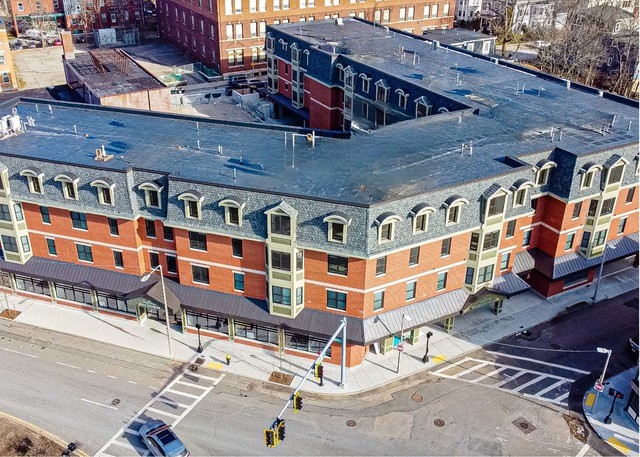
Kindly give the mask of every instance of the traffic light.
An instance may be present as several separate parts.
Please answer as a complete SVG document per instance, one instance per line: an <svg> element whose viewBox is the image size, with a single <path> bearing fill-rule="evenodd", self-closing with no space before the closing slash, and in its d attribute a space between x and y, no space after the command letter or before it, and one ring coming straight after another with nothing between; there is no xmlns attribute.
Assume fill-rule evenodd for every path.
<svg viewBox="0 0 640 457"><path fill-rule="evenodd" d="M278 442L276 432L272 429L264 429L264 441L266 446L269 447L273 447L277 446Z"/></svg>
<svg viewBox="0 0 640 457"><path fill-rule="evenodd" d="M323 378L323 365L321 364L317 364L317 378Z"/></svg>
<svg viewBox="0 0 640 457"><path fill-rule="evenodd" d="M277 433L277 438L278 442L280 441L284 441L285 437L285 421L281 419L278 419L276 427Z"/></svg>
<svg viewBox="0 0 640 457"><path fill-rule="evenodd" d="M293 408L295 413L302 409L303 403L302 398L299 392L298 392L294 395L293 400Z"/></svg>

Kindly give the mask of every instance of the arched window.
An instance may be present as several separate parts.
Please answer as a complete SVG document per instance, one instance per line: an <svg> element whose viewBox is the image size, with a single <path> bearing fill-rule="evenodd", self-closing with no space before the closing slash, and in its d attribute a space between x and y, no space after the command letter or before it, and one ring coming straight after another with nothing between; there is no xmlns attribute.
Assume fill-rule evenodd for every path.
<svg viewBox="0 0 640 457"><path fill-rule="evenodd" d="M42 179L44 174L40 168L32 167L22 170L19 175L26 177L29 189L30 192L36 194L43 194L43 190Z"/></svg>
<svg viewBox="0 0 640 457"><path fill-rule="evenodd" d="M550 160L546 159L542 159L536 164L534 168L535 176L535 185L542 186L547 184L549 178L550 170L558 166L556 163Z"/></svg>
<svg viewBox="0 0 640 457"><path fill-rule="evenodd" d="M417 205L413 208L409 214L413 220L413 234L421 233L426 232L428 228L429 216L431 213L435 212L435 208L425 203L422 203Z"/></svg>
<svg viewBox="0 0 640 457"><path fill-rule="evenodd" d="M443 205L446 210L446 226L454 225L459 223L462 206L468 204L468 200L459 195L453 195L446 200Z"/></svg>
<svg viewBox="0 0 640 457"><path fill-rule="evenodd" d="M78 198L78 192L77 185L79 178L75 174L71 173L66 173L64 174L60 174L55 177L54 180L61 183L62 187L63 194L66 199L77 200Z"/></svg>
<svg viewBox="0 0 640 457"><path fill-rule="evenodd" d="M347 228L351 222L351 218L346 214L339 211L335 211L326 216L322 221L328 223L328 241L340 243L346 243L347 237Z"/></svg>
<svg viewBox="0 0 640 457"><path fill-rule="evenodd" d="M178 199L183 201L184 205L185 217L192 219L201 219L201 206L204 196L200 192L193 190L188 191L184 192L178 196Z"/></svg>
<svg viewBox="0 0 640 457"><path fill-rule="evenodd" d="M100 178L90 182L91 186L95 187L97 191L99 203L103 205L114 206L114 194L115 182L109 178Z"/></svg>
<svg viewBox="0 0 640 457"><path fill-rule="evenodd" d="M390 212L385 212L376 218L375 223L378 227L378 243L384 243L389 242L393 240L395 236L395 224L401 220L399 216L394 213Z"/></svg>
<svg viewBox="0 0 640 457"><path fill-rule="evenodd" d="M145 203L147 207L154 208L161 208L161 201L160 197L163 187L158 184L154 182L144 182L137 187L145 193Z"/></svg>
<svg viewBox="0 0 640 457"><path fill-rule="evenodd" d="M237 197L230 196L220 201L219 206L223 207L225 211L225 223L228 225L242 226L243 214L243 210L246 204L245 201Z"/></svg>

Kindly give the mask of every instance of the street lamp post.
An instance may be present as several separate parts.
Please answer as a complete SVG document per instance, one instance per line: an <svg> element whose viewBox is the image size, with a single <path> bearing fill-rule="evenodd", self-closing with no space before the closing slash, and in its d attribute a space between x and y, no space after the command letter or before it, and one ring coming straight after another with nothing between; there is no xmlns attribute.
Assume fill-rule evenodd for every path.
<svg viewBox="0 0 640 457"><path fill-rule="evenodd" d="M202 353L203 351L203 347L201 343L201 337L200 333L201 325L200 323L196 323L195 328L196 326L198 337L198 344L197 351L198 353Z"/></svg>
<svg viewBox="0 0 640 457"><path fill-rule="evenodd" d="M429 340L433 335L433 334L430 330L426 335L427 340L426 343L426 347L425 354L422 360L424 365L425 364L429 361L428 351L429 353Z"/></svg>
<svg viewBox="0 0 640 457"><path fill-rule="evenodd" d="M609 349L598 347L596 352L608 354L607 355L607 356L603 370L601 375L599 378L598 383L603 384L604 383L605 375L609 362L612 351Z"/></svg>
<svg viewBox="0 0 640 457"><path fill-rule="evenodd" d="M596 301L596 299L600 282L602 276L605 259L606 252L608 247L610 247L610 249L616 249L615 246L608 246L605 241L605 247L604 247L601 259L598 276L597 277L595 287L594 294L591 301L593 305Z"/></svg>
<svg viewBox="0 0 640 457"><path fill-rule="evenodd" d="M403 347L402 345L404 329L404 323L405 319L409 322L412 320L411 317L403 313L402 316L401 323L400 340L398 346L401 346L398 348L398 356L396 373L399 373L400 365L400 360L402 352Z"/></svg>
<svg viewBox="0 0 640 457"><path fill-rule="evenodd" d="M172 342L170 334L170 328L169 317L164 279L162 268L162 265L158 265L158 266L154 268L148 273L144 274L141 278L141 282L146 282L151 276L155 271L159 271L160 275L164 306L165 316L165 321L167 332L167 336L169 355L171 357L173 357Z"/></svg>

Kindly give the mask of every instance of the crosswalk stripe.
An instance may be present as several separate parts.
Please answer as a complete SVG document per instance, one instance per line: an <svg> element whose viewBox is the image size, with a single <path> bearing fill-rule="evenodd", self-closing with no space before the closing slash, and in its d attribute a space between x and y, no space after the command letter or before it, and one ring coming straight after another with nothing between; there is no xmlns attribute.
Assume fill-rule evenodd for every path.
<svg viewBox="0 0 640 457"><path fill-rule="evenodd" d="M492 376L501 372L502 371L508 369L505 367L500 367L498 369L486 374L472 380L471 382L477 383Z"/></svg>
<svg viewBox="0 0 640 457"><path fill-rule="evenodd" d="M173 393L191 398L195 399L200 398L198 397L200 396L187 393L172 389L167 389L166 392Z"/></svg>
<svg viewBox="0 0 640 457"><path fill-rule="evenodd" d="M196 384L190 382L186 382L178 380L175 384L179 384L184 385L191 387L200 388L198 389L206 390L209 388Z"/></svg>
<svg viewBox="0 0 640 457"><path fill-rule="evenodd" d="M149 450L145 449L129 444L131 443L124 442L117 440L116 440L111 443L118 446L132 450L133 450L141 454L142 454L148 451Z"/></svg>
<svg viewBox="0 0 640 457"><path fill-rule="evenodd" d="M529 386L538 382L543 379L545 379L545 376L541 375L521 385L514 389L512 390L515 392L519 392Z"/></svg>
<svg viewBox="0 0 640 457"><path fill-rule="evenodd" d="M185 404L184 404L173 401L166 398L160 397L159 397L155 400L175 407L187 408L190 406Z"/></svg>
<svg viewBox="0 0 640 457"><path fill-rule="evenodd" d="M209 380L214 381L216 381L220 378L218 377L213 377L196 373L195 372L191 372L187 374L189 375L187 376L194 376L200 378Z"/></svg>
<svg viewBox="0 0 640 457"><path fill-rule="evenodd" d="M489 364L491 362L483 362L465 370L464 370L456 375L457 377L461 377L469 373L474 372L478 369L479 369Z"/></svg>
<svg viewBox="0 0 640 457"><path fill-rule="evenodd" d="M562 380L560 380L555 383L536 393L537 396L541 396L550 391L554 389L567 382L568 381Z"/></svg>
<svg viewBox="0 0 640 457"><path fill-rule="evenodd" d="M129 428L125 428L124 431L125 432L136 436L140 436L140 432L133 430Z"/></svg>
<svg viewBox="0 0 640 457"><path fill-rule="evenodd" d="M165 415L172 418L176 419L180 417L180 415L176 415L172 413L166 412L155 408L149 407L148 406L147 410L155 413Z"/></svg>
<svg viewBox="0 0 640 457"><path fill-rule="evenodd" d="M569 397L569 392L565 392L565 393L558 397L556 397L552 400L556 402L561 402Z"/></svg>
<svg viewBox="0 0 640 457"><path fill-rule="evenodd" d="M513 355L497 352L491 351L487 351L487 353L501 357L511 358L514 359L528 361L536 363L562 369L582 374L588 374L590 372L579 369L563 365L556 364L525 357Z"/></svg>
<svg viewBox="0 0 640 457"><path fill-rule="evenodd" d="M473 360L468 357L465 357L464 359L455 363L449 364L435 371L431 371L432 374L439 374L461 364L467 362L465 361Z"/></svg>
<svg viewBox="0 0 640 457"><path fill-rule="evenodd" d="M521 372L516 373L512 376L509 376L505 379L493 385L493 387L500 387L503 385L508 383L525 374L527 372L523 371L519 371Z"/></svg>

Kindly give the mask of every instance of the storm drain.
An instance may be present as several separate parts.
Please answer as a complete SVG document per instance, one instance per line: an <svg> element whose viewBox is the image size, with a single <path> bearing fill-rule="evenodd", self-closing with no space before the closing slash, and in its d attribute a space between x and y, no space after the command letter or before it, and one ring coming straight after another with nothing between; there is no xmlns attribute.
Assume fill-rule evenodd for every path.
<svg viewBox="0 0 640 457"><path fill-rule="evenodd" d="M438 427L443 427L445 424L444 420L440 419L436 419L435 421L434 419L434 425Z"/></svg>
<svg viewBox="0 0 640 457"><path fill-rule="evenodd" d="M416 393L412 395L411 399L415 402L421 402L423 401L423 397L419 394Z"/></svg>
<svg viewBox="0 0 640 457"><path fill-rule="evenodd" d="M512 422L512 424L513 424L524 433L528 434L536 430L536 426L535 428L530 422L525 419L521 417L520 417Z"/></svg>
<svg viewBox="0 0 640 457"><path fill-rule="evenodd" d="M121 400L117 398L112 400L111 404L115 406L119 404Z"/></svg>
<svg viewBox="0 0 640 457"><path fill-rule="evenodd" d="M348 420L346 423L347 426L350 427L354 427L356 425L356 421L354 420Z"/></svg>

